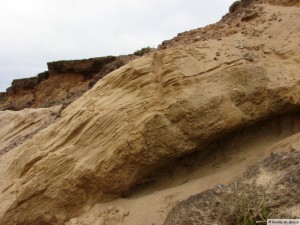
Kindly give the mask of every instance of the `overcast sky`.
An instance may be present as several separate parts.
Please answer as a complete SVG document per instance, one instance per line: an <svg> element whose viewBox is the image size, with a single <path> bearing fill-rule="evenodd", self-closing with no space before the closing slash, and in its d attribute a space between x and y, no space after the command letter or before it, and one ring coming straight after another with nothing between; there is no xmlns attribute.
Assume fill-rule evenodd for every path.
<svg viewBox="0 0 300 225"><path fill-rule="evenodd" d="M0 91L4 91L11 83L13 79L35 76L39 73L47 70L47 62L61 60L89 58L108 55L128 54L143 47L155 47L163 41L175 37L177 33L204 26L217 21L227 12L230 5L234 0L211 0L207 1L201 0L25 0L0 0Z"/></svg>

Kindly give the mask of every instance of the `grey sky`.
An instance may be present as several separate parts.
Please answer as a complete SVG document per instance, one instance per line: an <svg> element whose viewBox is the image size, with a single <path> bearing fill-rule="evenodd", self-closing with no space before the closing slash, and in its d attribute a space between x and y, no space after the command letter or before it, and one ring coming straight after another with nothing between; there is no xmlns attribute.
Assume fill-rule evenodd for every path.
<svg viewBox="0 0 300 225"><path fill-rule="evenodd" d="M163 41L175 37L177 33L196 28L218 21L227 11L233 0L211 0L207 1L195 0L25 0L1 1L0 10L0 91L4 91L11 83L12 79L34 76L40 72L47 70L47 62L60 60L88 58L109 55L129 54L140 48L148 46L155 47Z"/></svg>

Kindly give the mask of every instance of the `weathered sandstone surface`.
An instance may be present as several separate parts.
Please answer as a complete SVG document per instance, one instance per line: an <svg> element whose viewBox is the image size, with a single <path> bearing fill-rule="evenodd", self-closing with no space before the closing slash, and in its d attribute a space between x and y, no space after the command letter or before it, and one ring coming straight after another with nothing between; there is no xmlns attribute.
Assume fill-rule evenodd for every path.
<svg viewBox="0 0 300 225"><path fill-rule="evenodd" d="M234 29L234 32L224 33L221 39L219 31L212 29L204 41L200 38L191 40L189 34L182 36L180 40L171 42L159 50L137 59L114 71L97 82L94 87L68 106L54 123L36 134L28 141L1 156L0 161L1 168L0 199L0 223L6 225L77 224L71 220L87 212L97 204L128 196L137 185L147 182L147 178L166 165L195 152L208 154L206 150L220 139L233 133L266 120L289 114L298 114L300 107L300 25L300 9L296 6L283 6L264 4L251 5L251 12L247 12L247 8L240 8L222 22L225 29ZM108 224L126 224L121 220L113 220ZM234 21L238 21L239 27L233 28ZM48 71L59 69L50 65ZM107 222L98 220L97 224L107 224ZM125 211L122 218L127 216Z"/></svg>
<svg viewBox="0 0 300 225"><path fill-rule="evenodd" d="M272 218L293 218L300 215L299 198L290 198L298 194L294 190L297 186L297 177L291 179L292 185L286 183L284 187L280 188L282 183L277 183L279 176L289 179L292 172L298 170L300 165L294 162L293 157L287 159L283 157L279 162L274 160L274 155L285 156L291 152L300 152L300 117L298 112L275 117L236 131L215 141L203 150L177 159L172 164L168 164L146 180L143 185L136 186L129 195L106 203L98 203L79 216L71 219L66 225L110 224L115 225L130 225L135 224L142 225L160 225L166 223L173 224L220 224L224 225L233 224L238 224L240 218L248 212L248 204L251 208L250 214L253 218L261 215L264 208L272 213ZM247 170L248 166L263 167L260 162L271 155L272 172L264 173L260 176L253 177L253 182L248 182ZM201 199L195 204L188 199L194 199L193 195L202 195ZM205 194L211 189L215 189L218 193L212 197ZM247 188L238 181L237 176L249 184ZM222 195L218 195L223 190L227 191L225 200ZM257 188L261 184L265 185L264 189ZM230 186L234 187L240 186L236 189L226 188ZM268 187L267 195L262 195ZM273 204L275 198L279 204ZM282 167L283 162L287 167ZM255 185L256 180L260 181Z"/></svg>
<svg viewBox="0 0 300 225"><path fill-rule="evenodd" d="M26 109L19 113L15 111L0 111L0 155L4 154L4 153L9 151L25 142L31 138L37 133L51 124L59 117L61 112L62 106L56 106L56 107L40 109Z"/></svg>

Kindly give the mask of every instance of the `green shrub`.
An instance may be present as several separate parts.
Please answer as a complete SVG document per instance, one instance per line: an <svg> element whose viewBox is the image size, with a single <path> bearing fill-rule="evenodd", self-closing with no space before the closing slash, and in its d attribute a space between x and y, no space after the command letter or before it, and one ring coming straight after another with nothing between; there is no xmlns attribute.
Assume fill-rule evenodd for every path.
<svg viewBox="0 0 300 225"><path fill-rule="evenodd" d="M259 224L263 225L267 225L267 219L271 218L271 213L269 209L264 207L263 207L258 211L249 209L244 215L242 215L238 222L238 225L255 225Z"/></svg>
<svg viewBox="0 0 300 225"><path fill-rule="evenodd" d="M0 94L0 102L2 103L7 101L7 96L5 95L1 96Z"/></svg>
<svg viewBox="0 0 300 225"><path fill-rule="evenodd" d="M150 51L152 49L150 47L146 47L144 48L143 48L134 52L133 54L137 56L142 56Z"/></svg>
<svg viewBox="0 0 300 225"><path fill-rule="evenodd" d="M269 208L267 208L264 204L264 198L260 199L260 200L253 198L254 199L248 198L251 196L244 196L242 195L238 202L232 210L230 214L231 214L230 218L229 223L233 225L256 225L258 224L263 225L267 225L267 219L271 219L272 218L272 214Z"/></svg>

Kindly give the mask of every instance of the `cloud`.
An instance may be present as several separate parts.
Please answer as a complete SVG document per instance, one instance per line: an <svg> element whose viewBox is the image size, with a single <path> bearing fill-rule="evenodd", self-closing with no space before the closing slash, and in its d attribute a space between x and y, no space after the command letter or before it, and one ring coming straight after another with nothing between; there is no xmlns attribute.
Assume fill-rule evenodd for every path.
<svg viewBox="0 0 300 225"><path fill-rule="evenodd" d="M46 70L46 62L65 59L78 59L109 55L129 54L140 48L147 46L155 47L164 40L174 37L177 33L203 26L218 20L226 13L232 0L212 0L208 1L184 0L102 0L12 0L1 2L0 15L0 91L4 91L10 84L13 79L34 76L38 73Z"/></svg>

